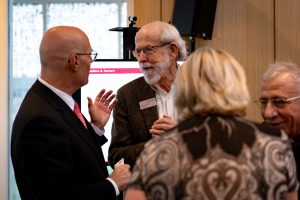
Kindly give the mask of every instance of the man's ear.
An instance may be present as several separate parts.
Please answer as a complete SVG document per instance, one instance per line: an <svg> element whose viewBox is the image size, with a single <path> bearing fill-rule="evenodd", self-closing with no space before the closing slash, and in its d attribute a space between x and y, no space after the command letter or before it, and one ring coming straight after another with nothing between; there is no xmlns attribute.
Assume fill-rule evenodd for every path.
<svg viewBox="0 0 300 200"><path fill-rule="evenodd" d="M170 45L170 49L169 47L170 52L170 56L175 57L175 59L178 55L179 48L178 48L177 44L176 44L172 42Z"/></svg>
<svg viewBox="0 0 300 200"><path fill-rule="evenodd" d="M77 71L79 70L79 66L78 55L76 54L72 54L69 59L69 63L72 70Z"/></svg>

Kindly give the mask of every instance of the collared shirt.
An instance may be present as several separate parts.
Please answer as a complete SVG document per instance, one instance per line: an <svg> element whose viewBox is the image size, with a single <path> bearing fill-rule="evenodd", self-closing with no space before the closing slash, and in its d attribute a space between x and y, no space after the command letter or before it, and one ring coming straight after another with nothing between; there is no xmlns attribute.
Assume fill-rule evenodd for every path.
<svg viewBox="0 0 300 200"><path fill-rule="evenodd" d="M44 85L52 91L64 101L70 108L72 111L74 108L74 104L75 104L74 100L72 96L56 88L55 87L48 83L40 77L37 79Z"/></svg>
<svg viewBox="0 0 300 200"><path fill-rule="evenodd" d="M64 101L70 108L73 112L75 102L72 96L56 88L50 84L48 83L40 77L37 79L44 85L52 91ZM120 192L117 185L114 180L110 179L112 178L107 177L106 179L111 182L115 189L115 190L117 197L120 193ZM91 125L96 133L100 136L102 136L104 133L104 129L102 130L97 127L93 124L91 122Z"/></svg>
<svg viewBox="0 0 300 200"><path fill-rule="evenodd" d="M177 113L175 109L174 100L174 93L175 91L174 82L171 86L170 90L168 93L161 88L157 85L156 85L152 88L154 89L156 94L156 98L158 110L159 118L161 118L164 116L162 115L167 115L171 117L172 117L173 121L177 119Z"/></svg>
<svg viewBox="0 0 300 200"><path fill-rule="evenodd" d="M56 88L50 84L48 83L40 77L38 79L41 83L47 87L63 100L69 107L73 112L74 108L74 104L75 104L74 100L72 96ZM91 122L91 125L96 133L100 136L102 136L103 135L105 131L100 129L93 124Z"/></svg>

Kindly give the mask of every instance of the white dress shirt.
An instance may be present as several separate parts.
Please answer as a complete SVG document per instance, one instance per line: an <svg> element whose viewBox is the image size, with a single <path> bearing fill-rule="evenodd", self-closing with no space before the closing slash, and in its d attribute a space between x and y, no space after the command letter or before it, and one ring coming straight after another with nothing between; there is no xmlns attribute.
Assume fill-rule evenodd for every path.
<svg viewBox="0 0 300 200"><path fill-rule="evenodd" d="M174 97L173 96L175 91L174 82L171 86L170 90L168 93L161 88L157 85L155 85L154 89L156 94L156 98L158 110L159 118L162 118L164 114L169 116L173 118L172 119L176 121L177 117L177 113L175 109L174 101Z"/></svg>

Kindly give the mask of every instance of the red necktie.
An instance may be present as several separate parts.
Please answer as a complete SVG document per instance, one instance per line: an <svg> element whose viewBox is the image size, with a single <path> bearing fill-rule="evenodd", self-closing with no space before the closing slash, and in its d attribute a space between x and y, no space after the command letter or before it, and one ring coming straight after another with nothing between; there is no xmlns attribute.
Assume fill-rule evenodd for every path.
<svg viewBox="0 0 300 200"><path fill-rule="evenodd" d="M87 126L83 116L80 110L78 103L75 101L74 102L74 110L73 110L76 115L80 120L85 127L86 129L87 127Z"/></svg>

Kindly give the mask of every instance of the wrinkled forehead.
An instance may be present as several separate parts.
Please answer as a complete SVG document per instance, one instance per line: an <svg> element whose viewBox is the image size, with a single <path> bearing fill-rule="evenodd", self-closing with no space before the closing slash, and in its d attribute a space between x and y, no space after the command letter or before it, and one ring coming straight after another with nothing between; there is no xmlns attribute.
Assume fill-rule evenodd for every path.
<svg viewBox="0 0 300 200"><path fill-rule="evenodd" d="M161 38L159 33L158 35L156 30L143 29L145 30L139 30L141 31L137 32L135 39L135 44L137 48L142 47L154 45L157 45L161 43Z"/></svg>
<svg viewBox="0 0 300 200"><path fill-rule="evenodd" d="M287 97L300 94L300 85L296 83L290 74L281 74L272 78L266 79L261 82L261 94L269 95L274 96L275 95L281 96L285 96Z"/></svg>

